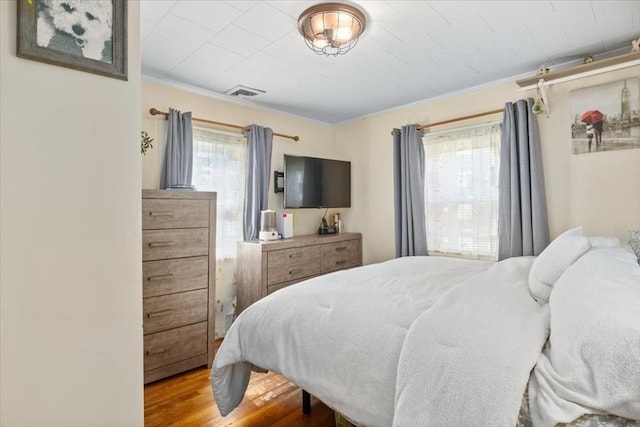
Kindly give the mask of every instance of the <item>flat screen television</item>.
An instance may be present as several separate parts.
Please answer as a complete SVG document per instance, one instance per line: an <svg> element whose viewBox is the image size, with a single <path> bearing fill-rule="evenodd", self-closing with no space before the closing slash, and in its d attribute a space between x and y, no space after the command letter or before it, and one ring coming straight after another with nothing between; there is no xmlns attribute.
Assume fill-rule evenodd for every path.
<svg viewBox="0 0 640 427"><path fill-rule="evenodd" d="M347 161L335 160L301 156L295 156L284 154L284 208L342 208L351 206L351 163Z"/></svg>

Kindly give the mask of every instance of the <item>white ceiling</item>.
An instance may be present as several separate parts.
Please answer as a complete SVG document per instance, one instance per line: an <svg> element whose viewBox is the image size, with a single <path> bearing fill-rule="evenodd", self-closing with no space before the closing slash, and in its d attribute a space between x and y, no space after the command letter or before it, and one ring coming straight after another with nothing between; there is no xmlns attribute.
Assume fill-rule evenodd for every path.
<svg viewBox="0 0 640 427"><path fill-rule="evenodd" d="M227 98L224 92L238 85L265 90L264 94L243 102L312 119L324 123L335 124L420 101L498 81L534 75L541 63L553 67L580 63L586 54L625 53L631 51L631 40L640 37L640 0L569 1L549 0L519 1L405 1L391 0L354 1L368 16L368 26L356 47L345 55L334 57L320 56L308 49L297 29L297 18L302 11L319 1L288 1L141 0L142 72L147 79ZM156 106L164 110L170 106Z"/></svg>

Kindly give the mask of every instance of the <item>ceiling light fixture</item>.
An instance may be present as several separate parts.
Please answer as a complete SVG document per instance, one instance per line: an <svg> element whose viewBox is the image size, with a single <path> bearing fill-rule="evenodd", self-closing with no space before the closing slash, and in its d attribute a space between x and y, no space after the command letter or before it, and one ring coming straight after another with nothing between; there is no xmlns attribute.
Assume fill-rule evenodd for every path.
<svg viewBox="0 0 640 427"><path fill-rule="evenodd" d="M366 21L365 14L355 7L347 4L339 3L324 3L311 6L303 12L298 19L298 28L309 48L318 54L337 56L345 54L355 46L360 36L365 31Z"/></svg>

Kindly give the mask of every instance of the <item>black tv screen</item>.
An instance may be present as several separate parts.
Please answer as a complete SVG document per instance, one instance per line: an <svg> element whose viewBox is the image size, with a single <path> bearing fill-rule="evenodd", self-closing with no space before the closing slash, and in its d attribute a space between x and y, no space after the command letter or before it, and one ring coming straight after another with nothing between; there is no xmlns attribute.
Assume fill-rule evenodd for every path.
<svg viewBox="0 0 640 427"><path fill-rule="evenodd" d="M339 208L351 206L351 184L350 175L351 163L347 161L334 160L300 156L294 156L284 154L284 208Z"/></svg>

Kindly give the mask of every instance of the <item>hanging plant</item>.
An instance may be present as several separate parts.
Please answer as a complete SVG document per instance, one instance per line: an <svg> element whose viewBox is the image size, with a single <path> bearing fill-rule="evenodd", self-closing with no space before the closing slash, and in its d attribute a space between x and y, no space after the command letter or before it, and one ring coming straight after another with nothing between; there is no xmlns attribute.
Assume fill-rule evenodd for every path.
<svg viewBox="0 0 640 427"><path fill-rule="evenodd" d="M146 131L141 131L141 154L146 155L147 150L153 148L152 141L154 140L147 133Z"/></svg>

